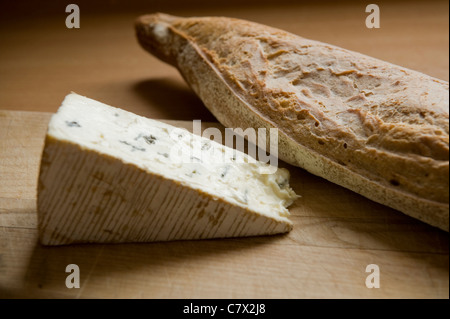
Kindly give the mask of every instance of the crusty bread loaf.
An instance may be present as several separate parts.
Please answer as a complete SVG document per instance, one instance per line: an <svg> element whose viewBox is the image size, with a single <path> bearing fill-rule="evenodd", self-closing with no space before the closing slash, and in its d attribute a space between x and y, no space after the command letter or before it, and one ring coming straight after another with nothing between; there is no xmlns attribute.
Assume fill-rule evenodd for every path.
<svg viewBox="0 0 450 319"><path fill-rule="evenodd" d="M228 127L279 128L279 158L354 191L366 197L447 231L449 227L449 99L448 83L414 71L331 45L306 39L280 30L238 19L217 17L195 18L180 18L162 14L142 16L136 22L137 37L142 46L157 57L177 67L187 82L221 123Z"/></svg>

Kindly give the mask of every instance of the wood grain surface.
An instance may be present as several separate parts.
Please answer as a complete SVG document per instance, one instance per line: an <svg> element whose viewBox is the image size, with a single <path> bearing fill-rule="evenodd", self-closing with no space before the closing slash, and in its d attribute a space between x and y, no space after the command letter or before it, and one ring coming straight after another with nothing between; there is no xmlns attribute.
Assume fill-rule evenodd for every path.
<svg viewBox="0 0 450 319"><path fill-rule="evenodd" d="M0 111L0 207L0 297L53 298L448 298L449 285L448 270L448 234L360 196L299 169L280 163L291 171L291 184L295 191L302 196L290 209L295 229L287 235L262 237L141 244L103 245L77 245L61 247L44 247L37 242L36 213L36 189L39 163L47 124L51 114L39 112ZM65 267L69 264L76 264L80 267L81 289L68 289L65 285ZM366 268L370 264L377 264L380 269L380 288L368 289L365 284ZM167 121L181 127L192 128L192 122ZM205 127L220 125L203 123Z"/></svg>
<svg viewBox="0 0 450 319"><path fill-rule="evenodd" d="M381 11L381 29L366 29L365 24L367 1L302 1L236 0L208 2L195 1L77 1L81 11L81 29L66 29L66 2L25 1L3 2L0 15L0 298L449 298L448 234L309 174L300 169L280 163L291 170L291 182L296 192L302 196L291 209L294 231L283 236L123 245L78 245L63 247L43 247L37 243L36 214L36 183L43 140L50 114L56 111L65 95L72 91L148 117L172 120L177 126L190 127L193 119L214 122L214 118L190 90L176 70L144 52L135 39L133 23L138 15L158 11L184 16L222 15L247 19L280 28L311 39L323 41L407 67L449 81L449 21L447 1L377 1ZM81 289L67 289L65 267L70 263L78 264L81 272ZM368 289L365 285L367 264L376 264L381 268L380 289ZM204 125L221 126L212 122Z"/></svg>

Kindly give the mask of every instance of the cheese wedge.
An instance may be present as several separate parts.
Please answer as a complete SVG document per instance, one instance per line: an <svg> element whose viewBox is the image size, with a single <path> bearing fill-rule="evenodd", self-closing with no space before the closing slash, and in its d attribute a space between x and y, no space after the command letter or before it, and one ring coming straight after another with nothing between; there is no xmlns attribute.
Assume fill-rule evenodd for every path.
<svg viewBox="0 0 450 319"><path fill-rule="evenodd" d="M279 168L272 174L261 173L267 164L254 160L247 155L210 140L164 123L139 116L73 93L65 98L57 113L53 115L48 128L41 162L38 189L38 220L40 242L45 245L59 245L75 243L108 243L143 242L265 235L289 232L293 227L287 208L298 197L289 186L289 171Z"/></svg>

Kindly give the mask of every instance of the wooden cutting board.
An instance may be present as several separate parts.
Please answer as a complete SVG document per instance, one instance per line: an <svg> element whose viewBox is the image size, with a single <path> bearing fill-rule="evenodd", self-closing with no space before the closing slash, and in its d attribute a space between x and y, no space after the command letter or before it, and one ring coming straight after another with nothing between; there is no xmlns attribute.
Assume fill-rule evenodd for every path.
<svg viewBox="0 0 450 319"><path fill-rule="evenodd" d="M36 188L40 157L46 129L51 113L10 111L0 110L0 297L43 298L449 298L449 259L448 234L360 196L297 168L281 163L291 171L291 185L302 197L290 208L295 229L287 235L264 237L138 244L102 245L78 245L58 247L43 247L37 242ZM80 267L81 288L68 289L64 284L68 275L65 271L67 264L76 264ZM370 264L378 265L380 272L380 288L366 288L366 267ZM192 122L166 121L179 127L192 128ZM207 122L204 127L221 125Z"/></svg>

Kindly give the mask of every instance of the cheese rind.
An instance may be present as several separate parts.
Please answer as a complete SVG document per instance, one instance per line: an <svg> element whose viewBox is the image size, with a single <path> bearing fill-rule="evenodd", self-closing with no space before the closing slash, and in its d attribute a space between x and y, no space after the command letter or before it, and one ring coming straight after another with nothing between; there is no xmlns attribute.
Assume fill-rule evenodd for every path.
<svg viewBox="0 0 450 319"><path fill-rule="evenodd" d="M128 242L139 242L263 235L287 232L292 229L292 224L287 217L289 213L286 207L298 197L288 185L289 173L284 169L279 169L273 174L260 174L257 169L266 165L260 162L250 163L247 155L237 151L229 153L230 149L222 145L158 121L150 120L72 93L67 96L59 110L50 121L41 163L38 191L38 218L41 244L52 245L91 242L109 243ZM187 162L171 161L171 154L180 144L192 149L196 145L208 145L207 153L193 153L202 155ZM221 162L219 156L233 154L234 160L243 159L240 163Z"/></svg>

